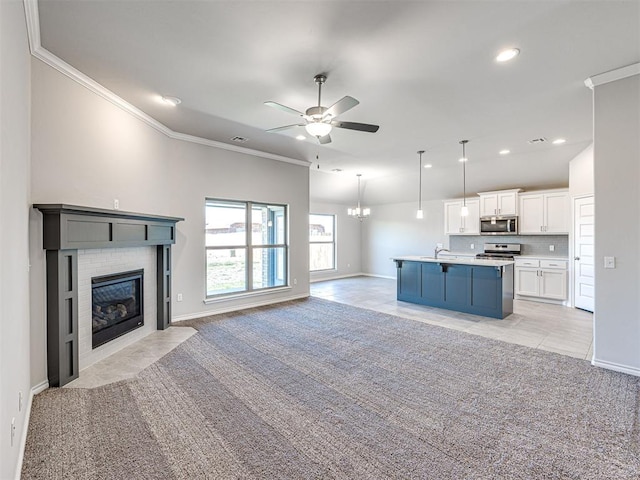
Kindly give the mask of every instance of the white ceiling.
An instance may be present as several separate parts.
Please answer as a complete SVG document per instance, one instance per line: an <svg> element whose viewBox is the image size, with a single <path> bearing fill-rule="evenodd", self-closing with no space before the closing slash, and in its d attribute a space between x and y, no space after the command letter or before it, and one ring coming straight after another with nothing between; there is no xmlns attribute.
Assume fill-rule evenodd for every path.
<svg viewBox="0 0 640 480"><path fill-rule="evenodd" d="M243 147L312 162L311 195L314 201L349 203L355 199L356 173L363 173L364 199L371 204L410 201L417 199L418 150L425 149L424 162L434 164L423 176L425 200L462 195L461 139L468 139L467 192L519 187L530 189L568 185L568 161L592 142L591 91L582 83L588 77L640 61L640 1L329 1L133 1L39 0L41 46L175 131L235 145L230 139L236 135L248 138ZM328 74L322 101L326 107L348 94L361 102L339 120L378 124L381 130L374 134L334 129L330 145L319 145L315 139L295 140L303 128L269 134L263 130L297 122L296 117L262 104L269 99L302 111L317 102L317 88L312 79L318 72ZM493 58L504 47L518 47L522 54L510 63L498 64ZM176 109L159 104L159 95L177 96L183 101ZM550 142L531 146L527 140L545 136ZM557 136L568 139L563 146L550 145ZM497 155L503 147L512 150L510 156Z"/></svg>

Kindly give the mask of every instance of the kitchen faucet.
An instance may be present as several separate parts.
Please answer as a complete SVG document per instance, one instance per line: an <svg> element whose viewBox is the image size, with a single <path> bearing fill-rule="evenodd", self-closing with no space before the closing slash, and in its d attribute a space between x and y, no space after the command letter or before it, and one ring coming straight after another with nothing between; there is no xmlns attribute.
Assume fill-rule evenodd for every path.
<svg viewBox="0 0 640 480"><path fill-rule="evenodd" d="M434 258L437 259L439 253L444 251L449 252L449 250L444 248L441 248L436 246L434 254Z"/></svg>

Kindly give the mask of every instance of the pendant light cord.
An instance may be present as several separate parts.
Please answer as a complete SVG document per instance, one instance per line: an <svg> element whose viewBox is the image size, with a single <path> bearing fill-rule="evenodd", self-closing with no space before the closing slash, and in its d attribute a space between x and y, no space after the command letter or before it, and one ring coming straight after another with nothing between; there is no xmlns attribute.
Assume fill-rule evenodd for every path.
<svg viewBox="0 0 640 480"><path fill-rule="evenodd" d="M417 152L419 155L419 201L418 210L422 210L421 200L422 186L422 154L425 152L422 150Z"/></svg>

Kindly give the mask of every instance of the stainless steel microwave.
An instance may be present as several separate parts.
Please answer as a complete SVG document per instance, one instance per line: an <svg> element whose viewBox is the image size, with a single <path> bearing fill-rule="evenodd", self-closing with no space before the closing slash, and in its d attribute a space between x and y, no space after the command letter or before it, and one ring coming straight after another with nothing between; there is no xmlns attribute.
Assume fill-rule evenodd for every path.
<svg viewBox="0 0 640 480"><path fill-rule="evenodd" d="M480 218L480 235L518 235L518 216L486 216Z"/></svg>

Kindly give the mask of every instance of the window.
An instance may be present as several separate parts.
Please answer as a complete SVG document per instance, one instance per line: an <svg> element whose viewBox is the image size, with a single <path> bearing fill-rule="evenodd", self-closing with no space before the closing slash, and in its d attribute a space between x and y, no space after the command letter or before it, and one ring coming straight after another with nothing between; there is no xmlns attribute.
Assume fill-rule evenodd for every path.
<svg viewBox="0 0 640 480"><path fill-rule="evenodd" d="M335 215L323 214L310 214L309 219L310 262L310 271L317 271L335 269Z"/></svg>
<svg viewBox="0 0 640 480"><path fill-rule="evenodd" d="M287 259L288 259L286 206L235 201L207 199L206 205L206 293L208 297L240 292L248 292L287 285Z"/></svg>

